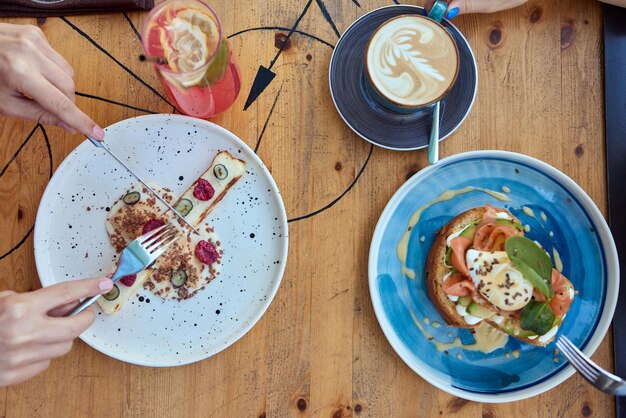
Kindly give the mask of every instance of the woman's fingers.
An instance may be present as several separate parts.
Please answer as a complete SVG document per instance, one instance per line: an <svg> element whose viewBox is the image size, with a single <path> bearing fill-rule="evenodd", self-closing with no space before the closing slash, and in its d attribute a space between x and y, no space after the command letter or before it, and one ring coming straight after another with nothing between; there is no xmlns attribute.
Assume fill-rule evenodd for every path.
<svg viewBox="0 0 626 418"><path fill-rule="evenodd" d="M109 278L104 277L98 278L76 280L72 280L53 285L45 288L39 289L31 293L30 297L32 297L34 302L43 312L47 312L57 307L88 297L105 293L111 290L113 285L112 281Z"/></svg>
<svg viewBox="0 0 626 418"><path fill-rule="evenodd" d="M80 313L72 317L62 318L49 318L45 321L46 327L40 331L39 335L36 336L36 342L44 344L50 344L70 341L80 336L85 330L89 328L94 321L96 316L93 309L87 309Z"/></svg>
<svg viewBox="0 0 626 418"><path fill-rule="evenodd" d="M79 304L81 302L75 301L74 301L55 308L54 308L47 313L49 317L61 317Z"/></svg>
<svg viewBox="0 0 626 418"><path fill-rule="evenodd" d="M48 368L50 364L50 360L46 360L23 367L18 369L12 370L8 370L0 375L0 387L12 385L20 383L31 378L44 371Z"/></svg>
<svg viewBox="0 0 626 418"><path fill-rule="evenodd" d="M74 103L75 101L75 83L71 76L67 74L64 70L59 67L56 63L46 56L42 56L41 59L43 67L41 73L45 79L46 79Z"/></svg>
<svg viewBox="0 0 626 418"><path fill-rule="evenodd" d="M10 96L9 95L4 97L0 103L0 114L19 117L35 121L44 125L59 125L60 121L57 117L46 110L33 100L23 97Z"/></svg>
<svg viewBox="0 0 626 418"><path fill-rule="evenodd" d="M58 343L48 344L40 344L33 346L31 346L16 353L11 357L9 364L5 364L5 366L11 369L18 369L26 367L30 365L39 363L63 356L70 352L74 343L71 340Z"/></svg>
<svg viewBox="0 0 626 418"><path fill-rule="evenodd" d="M18 88L20 92L36 101L48 112L55 116L60 120L86 135L94 138L100 140L104 139L104 131L90 118L76 107L70 98L69 98L42 76L38 75L22 79Z"/></svg>

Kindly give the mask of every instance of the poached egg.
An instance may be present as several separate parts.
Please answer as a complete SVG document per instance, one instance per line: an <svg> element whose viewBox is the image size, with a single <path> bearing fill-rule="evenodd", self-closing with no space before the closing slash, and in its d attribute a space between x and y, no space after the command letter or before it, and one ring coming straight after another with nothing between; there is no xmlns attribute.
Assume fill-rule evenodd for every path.
<svg viewBox="0 0 626 418"><path fill-rule="evenodd" d="M515 311L521 309L530 302L533 291L533 285L523 277L522 273L515 269L505 250L492 252L469 249L466 254L466 262L473 282L479 293L495 306L504 311Z"/></svg>

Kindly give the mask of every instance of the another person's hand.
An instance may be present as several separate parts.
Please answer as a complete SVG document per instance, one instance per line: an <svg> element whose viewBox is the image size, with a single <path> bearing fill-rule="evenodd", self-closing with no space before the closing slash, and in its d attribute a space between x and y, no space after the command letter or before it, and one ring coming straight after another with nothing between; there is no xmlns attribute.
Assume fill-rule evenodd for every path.
<svg viewBox="0 0 626 418"><path fill-rule="evenodd" d="M448 11L446 16L449 20L460 14L475 13L490 13L517 7L527 2L527 0L452 0L448 2ZM436 0L427 0L425 6L429 11Z"/></svg>
<svg viewBox="0 0 626 418"><path fill-rule="evenodd" d="M75 104L75 87L73 79L73 70L66 60L50 46L41 30L37 26L0 23L0 114L34 120L42 124L57 125L71 132L78 131L99 140L103 139L105 133L95 122L77 108Z"/></svg>
<svg viewBox="0 0 626 418"><path fill-rule="evenodd" d="M107 278L99 278L65 282L31 292L18 294L12 291L0 291L0 387L19 383L36 375L48 368L51 359L67 354L72 349L72 341L76 338L92 324L95 318L94 309L88 309L73 317L63 318L62 315L69 311L79 299L108 292L114 284Z"/></svg>

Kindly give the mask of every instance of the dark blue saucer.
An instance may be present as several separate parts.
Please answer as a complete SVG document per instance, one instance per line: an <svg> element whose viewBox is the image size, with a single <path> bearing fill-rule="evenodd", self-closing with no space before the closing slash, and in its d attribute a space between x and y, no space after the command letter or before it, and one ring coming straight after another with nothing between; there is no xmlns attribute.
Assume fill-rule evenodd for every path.
<svg viewBox="0 0 626 418"><path fill-rule="evenodd" d="M427 147L432 123L432 107L426 108L415 113L407 114L396 113L380 105L367 90L363 69L365 49L371 35L384 22L396 16L404 14L422 14L422 7L406 5L394 5L377 9L363 16L353 23L342 35L335 48L330 62L329 75L330 88L334 103L340 115L352 130L367 141L385 148L400 150L411 150ZM456 41L459 50L460 62L458 78L450 92L441 100L440 117L440 140L445 139L459 127L469 113L474 101L477 89L477 70L475 58L467 41L458 29L445 19L441 24L448 29Z"/></svg>

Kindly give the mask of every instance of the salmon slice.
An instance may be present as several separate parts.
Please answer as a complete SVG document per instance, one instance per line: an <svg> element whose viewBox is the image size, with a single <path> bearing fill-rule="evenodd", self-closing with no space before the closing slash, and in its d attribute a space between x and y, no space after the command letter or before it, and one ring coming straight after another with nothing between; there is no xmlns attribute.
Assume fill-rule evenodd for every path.
<svg viewBox="0 0 626 418"><path fill-rule="evenodd" d="M552 269L552 274L551 278L554 295L549 304L555 316L562 317L568 311L572 301L569 294L567 283L567 281L560 272L555 269Z"/></svg>
<svg viewBox="0 0 626 418"><path fill-rule="evenodd" d="M464 275L470 275L468 268L466 264L465 255L466 250L468 249L472 242L469 238L458 236L450 240L451 250L452 250L451 257L451 261L454 268L458 271Z"/></svg>
<svg viewBox="0 0 626 418"><path fill-rule="evenodd" d="M444 281L443 285L443 289L446 294L459 297L473 295L471 294L476 293L475 287L472 281L464 277L462 274L454 273L448 279Z"/></svg>

